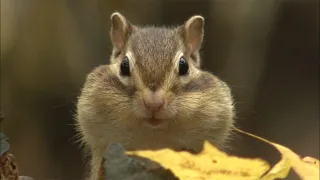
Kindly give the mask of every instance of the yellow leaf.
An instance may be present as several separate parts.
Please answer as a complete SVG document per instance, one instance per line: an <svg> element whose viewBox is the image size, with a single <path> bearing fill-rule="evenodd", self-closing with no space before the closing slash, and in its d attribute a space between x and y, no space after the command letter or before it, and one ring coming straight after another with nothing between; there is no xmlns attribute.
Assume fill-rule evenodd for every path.
<svg viewBox="0 0 320 180"><path fill-rule="evenodd" d="M270 170L270 166L262 159L252 159L230 156L224 152L213 146L208 142L204 142L204 147L202 152L198 154L191 154L187 152L176 152L169 149L165 149L154 151L132 151L126 153L129 155L133 155L147 158L159 163L163 167L172 171L180 180L208 180L212 179L219 180L227 180L231 179L240 180L266 180L283 179L287 177L291 168L304 180L314 180L319 179L319 160L311 157L306 157L302 159L295 153L288 148L281 145L235 128L233 128L237 131L262 141L275 147L281 154L281 160L274 166Z"/></svg>
<svg viewBox="0 0 320 180"><path fill-rule="evenodd" d="M286 178L291 168L304 180L315 180L319 179L319 160L316 159L311 157L306 157L302 159L295 153L288 148L273 142L267 140L262 138L235 128L237 131L248 135L263 141L273 146L281 153L282 157L280 161L263 177L262 176L262 180L272 180L276 178Z"/></svg>
<svg viewBox="0 0 320 180"><path fill-rule="evenodd" d="M304 157L302 160L310 164L311 164L318 169L319 169L319 160L312 157L306 156L308 157Z"/></svg>
<svg viewBox="0 0 320 180"><path fill-rule="evenodd" d="M164 168L169 169L178 177L182 180L208 180L212 179L217 180L227 180L231 179L244 180L257 180L269 169L269 165L264 161L260 159L247 159L233 156L229 156L225 153L219 150L208 142L205 141L203 151L199 154L194 155L187 152L176 152L172 150L168 149L164 149L155 151L135 151L127 152L128 155L134 155L150 159L161 164Z"/></svg>

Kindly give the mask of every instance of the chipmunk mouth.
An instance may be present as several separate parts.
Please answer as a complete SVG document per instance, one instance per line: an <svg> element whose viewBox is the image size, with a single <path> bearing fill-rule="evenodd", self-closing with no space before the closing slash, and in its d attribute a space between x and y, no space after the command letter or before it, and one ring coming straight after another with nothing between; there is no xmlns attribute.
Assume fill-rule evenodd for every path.
<svg viewBox="0 0 320 180"><path fill-rule="evenodd" d="M147 121L149 125L153 126L157 126L163 123L163 119L159 119L154 117L152 117L147 120Z"/></svg>

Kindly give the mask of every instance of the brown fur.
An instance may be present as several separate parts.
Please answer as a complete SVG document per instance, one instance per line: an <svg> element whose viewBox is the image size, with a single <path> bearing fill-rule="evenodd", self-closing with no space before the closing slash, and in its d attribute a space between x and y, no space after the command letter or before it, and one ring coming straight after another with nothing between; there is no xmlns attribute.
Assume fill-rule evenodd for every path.
<svg viewBox="0 0 320 180"><path fill-rule="evenodd" d="M199 16L192 16L184 25L170 28L162 27L140 27L130 24L120 13L116 13L111 16L112 24L111 35L114 48L110 64L97 67L88 76L78 101L76 119L79 132L82 138L82 142L89 148L92 156L90 180L96 180L100 164L104 151L110 142L120 142L128 149L132 150L143 149L156 149L168 147L176 150L189 149L196 151L201 150L203 141L208 140L215 145L223 146L228 138L234 121L234 111L233 100L228 86L222 80L208 72L203 71L199 68L200 58L198 51L201 45L203 33L203 18ZM140 115L142 108L140 100L145 89L155 90L160 89L165 91L166 105L167 124L164 128L155 129L144 126L144 121ZM180 51L186 56L190 69L189 74L183 77L178 76L176 54ZM131 66L131 77L120 77L119 72L120 63L127 53L132 53Z"/></svg>

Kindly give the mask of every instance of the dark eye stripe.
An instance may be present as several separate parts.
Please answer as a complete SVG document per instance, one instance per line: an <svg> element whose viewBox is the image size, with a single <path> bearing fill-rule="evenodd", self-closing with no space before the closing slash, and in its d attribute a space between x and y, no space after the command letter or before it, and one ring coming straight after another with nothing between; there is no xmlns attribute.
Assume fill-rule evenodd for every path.
<svg viewBox="0 0 320 180"><path fill-rule="evenodd" d="M194 61L196 62L196 55L195 54L191 54L190 58Z"/></svg>
<svg viewBox="0 0 320 180"><path fill-rule="evenodd" d="M120 56L121 52L121 50L116 50L114 54L114 57L117 58Z"/></svg>
<svg viewBox="0 0 320 180"><path fill-rule="evenodd" d="M131 96L135 93L136 89L135 86L131 86L125 85L118 79L120 78L115 75L111 75L106 78L106 82L107 80L109 85L110 84L112 85L107 87L110 89L113 88L117 90L117 91L121 91L123 93L129 95L127 96Z"/></svg>

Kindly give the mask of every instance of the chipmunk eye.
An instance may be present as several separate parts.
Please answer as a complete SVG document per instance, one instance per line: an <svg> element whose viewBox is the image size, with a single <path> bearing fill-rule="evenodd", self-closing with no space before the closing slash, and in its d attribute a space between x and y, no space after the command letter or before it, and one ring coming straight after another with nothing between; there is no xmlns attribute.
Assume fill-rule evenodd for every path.
<svg viewBox="0 0 320 180"><path fill-rule="evenodd" d="M120 68L120 74L123 76L130 76L130 67L129 58L126 56L122 62L121 61Z"/></svg>
<svg viewBox="0 0 320 180"><path fill-rule="evenodd" d="M186 75L188 72L189 67L186 59L184 59L186 58L182 56L179 61L179 75L183 76L181 75Z"/></svg>

